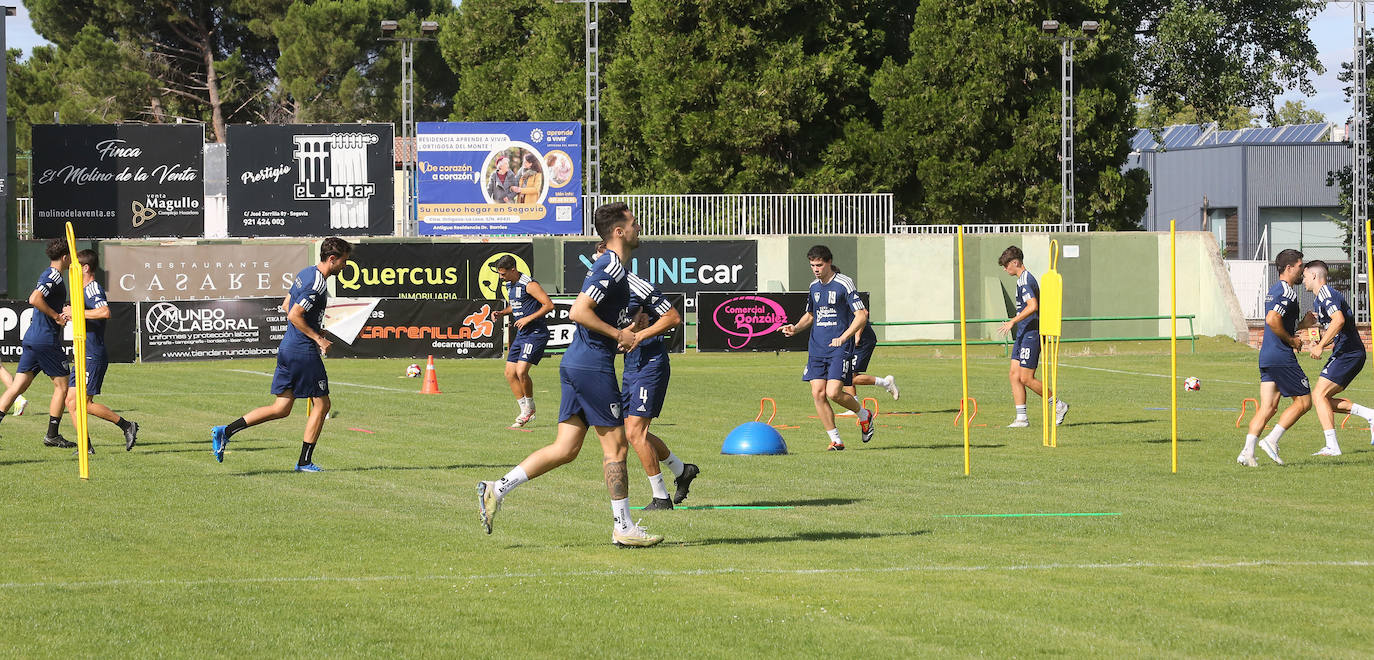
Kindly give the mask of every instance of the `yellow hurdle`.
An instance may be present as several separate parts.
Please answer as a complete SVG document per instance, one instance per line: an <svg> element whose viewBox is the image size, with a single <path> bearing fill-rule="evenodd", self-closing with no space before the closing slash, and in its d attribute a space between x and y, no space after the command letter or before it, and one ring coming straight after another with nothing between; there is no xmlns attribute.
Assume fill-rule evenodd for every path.
<svg viewBox="0 0 1374 660"><path fill-rule="evenodd" d="M89 469L87 413L86 334L84 298L84 284L81 267L77 259L77 251L72 223L66 222L66 239L68 243L71 261L67 276L70 302L74 354L72 365L75 374L76 404L73 413L73 422L76 429L79 475L82 480L89 480Z"/></svg>
<svg viewBox="0 0 1374 660"><path fill-rule="evenodd" d="M1041 351L1042 360L1047 364L1043 385L1045 394L1041 397L1042 405L1042 446L1057 447L1057 427L1054 422L1058 389L1057 384L1059 349L1062 332L1063 302L1063 280L1057 269L1059 246L1057 240L1050 240L1049 268L1040 279L1039 316Z"/></svg>

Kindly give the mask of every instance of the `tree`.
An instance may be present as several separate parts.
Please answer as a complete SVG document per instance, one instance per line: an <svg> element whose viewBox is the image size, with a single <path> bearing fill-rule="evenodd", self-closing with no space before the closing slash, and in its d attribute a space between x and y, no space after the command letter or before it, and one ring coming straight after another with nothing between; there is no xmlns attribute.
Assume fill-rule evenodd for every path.
<svg viewBox="0 0 1374 660"><path fill-rule="evenodd" d="M607 69L605 159L610 187L628 191L677 192L775 192L841 190L853 185L872 191L872 181L856 181L851 175L845 136L852 133L874 134L880 113L868 92L870 77L886 57L904 58L911 13L904 3L880 1L798 0L745 1L637 0L628 26ZM868 152L859 156L881 159L887 154Z"/></svg>
<svg viewBox="0 0 1374 660"><path fill-rule="evenodd" d="M1259 117L1249 108L1238 106L1232 106L1223 110L1220 115L1204 113L1193 105L1178 103L1156 104L1151 97L1142 96L1137 99L1136 119L1134 123L1137 128L1161 128L1174 125L1216 123L1221 130L1234 130L1258 126ZM1171 110L1165 108L1176 108Z"/></svg>
<svg viewBox="0 0 1374 660"><path fill-rule="evenodd" d="M1288 100L1277 110L1271 126L1310 124L1325 123L1326 119L1324 114L1317 110L1306 107L1305 102L1300 100Z"/></svg>

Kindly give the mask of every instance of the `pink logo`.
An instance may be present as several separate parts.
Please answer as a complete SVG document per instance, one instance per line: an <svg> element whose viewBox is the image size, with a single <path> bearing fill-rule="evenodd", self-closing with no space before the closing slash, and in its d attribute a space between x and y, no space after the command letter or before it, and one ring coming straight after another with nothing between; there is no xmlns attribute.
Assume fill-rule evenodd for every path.
<svg viewBox="0 0 1374 660"><path fill-rule="evenodd" d="M768 298L759 296L740 296L723 301L714 311L712 317L716 327L727 334L744 339L736 346L734 339L727 339L727 344L733 349L740 349L747 345L752 338L765 335L776 331L788 322L786 313L778 302Z"/></svg>

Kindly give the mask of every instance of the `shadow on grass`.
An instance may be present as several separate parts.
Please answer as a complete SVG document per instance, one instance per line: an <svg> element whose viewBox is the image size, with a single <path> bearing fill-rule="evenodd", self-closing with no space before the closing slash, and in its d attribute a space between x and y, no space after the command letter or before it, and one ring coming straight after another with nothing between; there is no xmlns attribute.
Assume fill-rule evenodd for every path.
<svg viewBox="0 0 1374 660"><path fill-rule="evenodd" d="M323 468L323 472L357 472L380 471L404 471L437 470L444 471L466 469L497 469L507 467L509 465L483 464L455 464L440 466L371 466L340 468ZM232 476L251 476L289 474L294 474L294 469L288 468L233 473Z"/></svg>
<svg viewBox="0 0 1374 660"><path fill-rule="evenodd" d="M6 466L31 464L48 463L60 462L61 459L50 460L40 459L18 459L20 460L0 461L0 467Z"/></svg>
<svg viewBox="0 0 1374 660"><path fill-rule="evenodd" d="M208 446L204 447L181 449L161 449L146 451L139 451L144 447L143 442L135 445L133 452L148 454L187 453L194 453L203 452L208 454L212 453ZM270 450L281 450L281 447L270 447L266 446L250 447L237 447L227 450L231 453L252 452ZM169 444L182 444L180 443L166 443Z"/></svg>
<svg viewBox="0 0 1374 660"><path fill-rule="evenodd" d="M1154 444L1164 444L1171 443L1171 438L1161 438L1159 439L1148 439L1143 442ZM1179 443L1196 443L1204 441L1199 438L1179 438Z"/></svg>
<svg viewBox="0 0 1374 660"><path fill-rule="evenodd" d="M720 506L778 507L808 507L848 505L864 501L857 498L815 498L784 501L758 501L743 503L723 504Z"/></svg>
<svg viewBox="0 0 1374 660"><path fill-rule="evenodd" d="M929 534L931 530L917 530L909 532L867 532L845 531L821 532L804 532L783 536L738 537L702 539L671 544L681 546L738 545L771 543L839 541L902 537L913 537Z"/></svg>
<svg viewBox="0 0 1374 660"><path fill-rule="evenodd" d="M862 447L861 451L874 451L891 450L914 449L952 449L957 448L962 449L964 445L961 443L944 443L942 444L912 445L883 445ZM1003 442L996 444L970 444L970 448L975 449L987 449L1002 448L1006 446Z"/></svg>
<svg viewBox="0 0 1374 660"><path fill-rule="evenodd" d="M1071 422L1062 425L1068 427L1099 425L1116 425L1152 423L1162 421L1158 419L1136 419L1132 420L1101 421L1081 422Z"/></svg>

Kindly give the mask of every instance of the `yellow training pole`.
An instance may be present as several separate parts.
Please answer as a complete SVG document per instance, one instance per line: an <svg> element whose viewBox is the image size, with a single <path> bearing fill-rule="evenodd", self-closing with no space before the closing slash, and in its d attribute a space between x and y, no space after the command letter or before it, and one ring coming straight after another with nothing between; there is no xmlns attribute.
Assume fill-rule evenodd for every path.
<svg viewBox="0 0 1374 660"><path fill-rule="evenodd" d="M1370 304L1374 303L1374 289L1370 288L1374 283L1374 245L1371 245L1371 222L1367 219L1365 224L1366 244L1366 259L1367 263L1366 280L1367 305L1366 309L1374 309Z"/></svg>
<svg viewBox="0 0 1374 660"><path fill-rule="evenodd" d="M1170 225L1170 279L1171 363L1171 377L1169 382L1171 398L1171 451L1172 473L1177 473L1178 469L1177 392L1177 311L1176 307L1177 293L1177 273L1175 229L1176 221L1171 218Z"/></svg>
<svg viewBox="0 0 1374 660"><path fill-rule="evenodd" d="M76 430L79 473L80 479L89 480L89 457L88 453L89 441L87 425L86 330L84 311L84 281L80 264L77 259L77 252L72 224L66 222L66 234L71 260L68 275L69 298L73 328L73 344L74 354L72 364L75 376L75 408L72 413L74 426Z"/></svg>
<svg viewBox="0 0 1374 660"><path fill-rule="evenodd" d="M957 229L958 233L959 300L962 395L960 407L963 414L964 470L966 476L970 475L970 448L969 435L971 410L968 404L968 377L966 323L965 297L964 258L963 228L961 224Z"/></svg>

